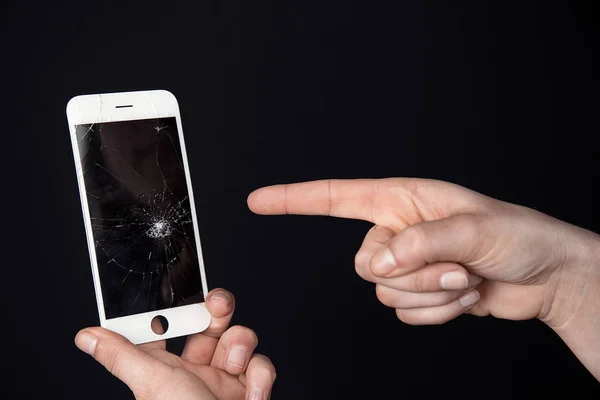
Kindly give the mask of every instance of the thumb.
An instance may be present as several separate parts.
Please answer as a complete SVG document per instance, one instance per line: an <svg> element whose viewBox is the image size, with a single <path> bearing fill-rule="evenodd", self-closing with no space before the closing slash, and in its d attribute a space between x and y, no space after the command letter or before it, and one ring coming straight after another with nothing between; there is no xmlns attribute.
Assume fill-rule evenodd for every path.
<svg viewBox="0 0 600 400"><path fill-rule="evenodd" d="M370 262L371 273L379 277L395 277L405 275L429 264L440 262L453 262L466 266L479 260L487 251L485 247L487 235L482 230L480 220L477 216L469 214L462 214L446 218L417 224L407 227L390 240L387 245L383 247L374 254Z"/></svg>
<svg viewBox="0 0 600 400"><path fill-rule="evenodd" d="M80 331L75 338L75 344L82 351L90 355L110 372L122 381L138 396L148 399L159 384L158 379L162 371L166 371L169 367L155 358L138 348L124 337L116 333L99 327L92 327Z"/></svg>

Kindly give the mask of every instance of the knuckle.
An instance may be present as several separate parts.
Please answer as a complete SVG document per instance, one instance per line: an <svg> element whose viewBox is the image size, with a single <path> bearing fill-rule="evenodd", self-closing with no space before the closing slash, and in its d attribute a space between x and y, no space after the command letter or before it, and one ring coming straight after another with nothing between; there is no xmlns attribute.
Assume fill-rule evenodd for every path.
<svg viewBox="0 0 600 400"><path fill-rule="evenodd" d="M435 313L435 317L432 320L432 324L442 324L449 321L452 317L446 312L445 312L443 308L441 308Z"/></svg>
<svg viewBox="0 0 600 400"><path fill-rule="evenodd" d="M439 325L444 323L450 320L451 318L445 307L433 307L423 311L422 320L422 325Z"/></svg>
<svg viewBox="0 0 600 400"><path fill-rule="evenodd" d="M284 190L284 197L283 202L284 214L288 215L288 208L289 210L288 203L288 198L287 194L288 190L288 184L284 184L283 188Z"/></svg>
<svg viewBox="0 0 600 400"><path fill-rule="evenodd" d="M460 291L453 292L449 292L445 291L446 292L439 292L436 297L435 300L434 306L441 306L450 304L460 297L461 293Z"/></svg>
<svg viewBox="0 0 600 400"><path fill-rule="evenodd" d="M119 348L118 343L109 343L102 346L98 346L100 350L98 355L101 363L103 363L108 371L113 375L117 377L121 375L121 371L123 367L123 360L118 349Z"/></svg>
<svg viewBox="0 0 600 400"><path fill-rule="evenodd" d="M422 245L425 240L425 233L423 228L419 225L413 225L406 228L401 234L398 241L396 241L394 255L395 254L399 265L407 263L408 261L419 257L422 250Z"/></svg>
<svg viewBox="0 0 600 400"><path fill-rule="evenodd" d="M453 313L446 308L448 307L439 307L437 308L436 308L432 316L431 317L431 325L437 325L444 324L454 318L454 315L451 314Z"/></svg>
<svg viewBox="0 0 600 400"><path fill-rule="evenodd" d="M418 224L412 225L406 229L405 228L404 234L405 232L404 238L409 246L412 248L417 248L422 242L425 236L424 230L422 226Z"/></svg>
<svg viewBox="0 0 600 400"><path fill-rule="evenodd" d="M412 274L412 277L410 281L411 282L410 284L412 291L417 292L423 292L425 289L425 283L424 274L419 272Z"/></svg>
<svg viewBox="0 0 600 400"><path fill-rule="evenodd" d="M150 390L146 389L147 399L162 399L173 398L173 391L175 387L178 393L192 393L198 389L195 386L195 381L190 379L190 372L182 368L175 368L170 371L169 379L165 379L164 383L160 385L157 385ZM136 400L138 399L136 392Z"/></svg>
<svg viewBox="0 0 600 400"><path fill-rule="evenodd" d="M434 307L432 308L426 309L415 311L417 310L409 310L397 309L396 312L398 319L407 324L414 325L436 325L444 323L448 320L448 316L443 310L439 310Z"/></svg>
<svg viewBox="0 0 600 400"><path fill-rule="evenodd" d="M413 252L418 254L422 247L422 244L425 243L426 237L426 233L424 227L420 224L416 224L418 225L413 225L409 231L410 248Z"/></svg>
<svg viewBox="0 0 600 400"><path fill-rule="evenodd" d="M393 231L386 227L379 225L375 225L371 230L369 234L372 236L372 241L380 245L386 245L389 241L394 235Z"/></svg>
<svg viewBox="0 0 600 400"><path fill-rule="evenodd" d="M480 229L482 221L478 215L472 214L462 214L460 219L458 220L461 229L471 233L477 232Z"/></svg>
<svg viewBox="0 0 600 400"><path fill-rule="evenodd" d="M457 232L459 232L467 238L473 245L468 248L465 248L463 257L469 259L476 258L483 252L483 247L487 241L486 239L493 237L491 233L486 227L485 219L479 215L471 214L464 214L457 219L455 228Z"/></svg>
<svg viewBox="0 0 600 400"><path fill-rule="evenodd" d="M477 236L484 234L484 226L482 218L480 216L472 214L466 214L461 216L461 217L458 221L457 231L467 235L475 240Z"/></svg>

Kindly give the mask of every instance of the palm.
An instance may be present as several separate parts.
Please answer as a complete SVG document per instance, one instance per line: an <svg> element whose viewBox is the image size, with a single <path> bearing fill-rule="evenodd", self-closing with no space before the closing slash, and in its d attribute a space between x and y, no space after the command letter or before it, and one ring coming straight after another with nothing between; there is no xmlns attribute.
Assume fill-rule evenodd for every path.
<svg viewBox="0 0 600 400"><path fill-rule="evenodd" d="M198 360L198 362L191 362L184 359L161 348L162 343L158 342L150 345L143 345L139 347L150 346L144 350L163 363L174 369L174 374L178 377L177 386L168 390L172 398L186 399L188 395L190 399L197 399L199 394L203 394L207 398L215 397L221 400L234 400L244 398L245 386L240 379L240 377L232 375L225 371L209 364L217 361L212 358L206 365L204 360ZM185 352L189 354L205 353L210 352L210 348L200 348L192 343L187 343Z"/></svg>

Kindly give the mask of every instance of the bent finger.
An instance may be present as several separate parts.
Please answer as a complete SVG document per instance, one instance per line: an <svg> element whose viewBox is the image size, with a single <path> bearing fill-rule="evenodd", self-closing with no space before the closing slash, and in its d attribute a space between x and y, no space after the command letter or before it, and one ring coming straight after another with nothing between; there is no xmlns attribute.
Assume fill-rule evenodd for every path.
<svg viewBox="0 0 600 400"><path fill-rule="evenodd" d="M481 256L486 253L485 242L486 235L481 233L481 221L477 216L465 214L433 221L425 222L410 226L399 233L391 240L388 245L379 250L371 259L370 269L373 274L380 277L392 277L405 275L426 265L442 261L459 263L465 265L478 261Z"/></svg>
<svg viewBox="0 0 600 400"><path fill-rule="evenodd" d="M450 304L434 307L403 309L396 309L396 315L401 321L411 325L433 325L446 323L464 313L475 305L480 297L477 290L472 290Z"/></svg>
<svg viewBox="0 0 600 400"><path fill-rule="evenodd" d="M189 336L187 340L181 357L185 360L194 363L204 365L209 365L220 337L228 328L235 309L235 299L232 293L226 290L220 288L210 291L206 298L206 306L211 315L211 322L208 328L203 332Z"/></svg>
<svg viewBox="0 0 600 400"><path fill-rule="evenodd" d="M374 254L376 254L381 248L385 247L394 236L396 234L390 229L382 226L374 225L365 236L360 248L356 254L355 259L355 270L360 277L368 281L372 282L375 277L372 273L369 266L371 260Z"/></svg>
<svg viewBox="0 0 600 400"><path fill-rule="evenodd" d="M433 264L427 265L415 271L403 276L390 278L380 278L373 275L373 283L380 284L398 290L417 293L449 291L461 291L479 284L483 278L468 272L465 268L458 264L450 262L439 262Z"/></svg>
<svg viewBox="0 0 600 400"><path fill-rule="evenodd" d="M251 357L244 379L246 387L246 398L252 400L264 400L269 399L276 376L276 371L272 362L266 357L260 354L256 354Z"/></svg>
<svg viewBox="0 0 600 400"><path fill-rule="evenodd" d="M381 285L376 285L376 296L381 303L389 307L399 309L407 309L433 307L445 305L453 302L471 289L467 289L462 291L448 291L419 293L409 292L398 290Z"/></svg>
<svg viewBox="0 0 600 400"><path fill-rule="evenodd" d="M232 375L238 375L244 372L258 343L258 338L254 331L246 327L240 326L234 326L227 330L221 337L217 345L212 359L209 365L223 370Z"/></svg>

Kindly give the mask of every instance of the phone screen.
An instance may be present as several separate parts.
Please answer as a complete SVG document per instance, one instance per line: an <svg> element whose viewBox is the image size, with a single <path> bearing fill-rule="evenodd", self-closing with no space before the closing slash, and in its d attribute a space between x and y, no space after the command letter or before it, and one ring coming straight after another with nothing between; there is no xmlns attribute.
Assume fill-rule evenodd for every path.
<svg viewBox="0 0 600 400"><path fill-rule="evenodd" d="M105 313L107 319L164 309L203 301L202 285L189 196L176 117L86 124L75 126L80 156Z"/></svg>

